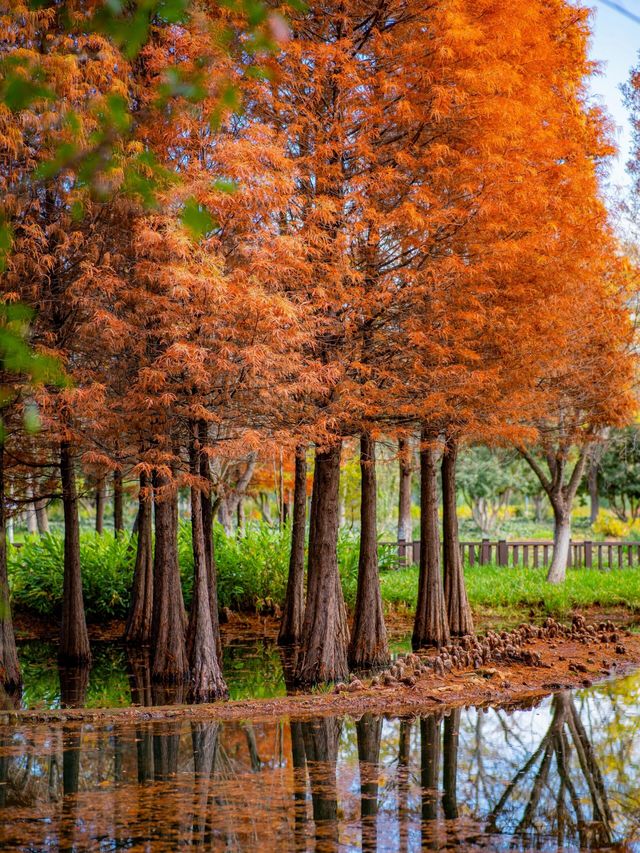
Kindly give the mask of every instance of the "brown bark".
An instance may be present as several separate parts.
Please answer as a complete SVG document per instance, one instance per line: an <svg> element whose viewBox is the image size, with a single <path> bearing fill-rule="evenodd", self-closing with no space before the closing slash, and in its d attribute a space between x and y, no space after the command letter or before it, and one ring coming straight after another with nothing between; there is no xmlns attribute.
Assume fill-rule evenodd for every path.
<svg viewBox="0 0 640 853"><path fill-rule="evenodd" d="M5 497L4 446L0 441L0 686L8 692L14 692L19 689L22 681L12 621L7 566L6 506Z"/></svg>
<svg viewBox="0 0 640 853"><path fill-rule="evenodd" d="M294 502L288 579L282 618L278 638L278 644L285 645L298 643L301 637L304 612L304 576L306 525L306 483L307 477L306 446L299 445L295 453Z"/></svg>
<svg viewBox="0 0 640 853"><path fill-rule="evenodd" d="M48 517L47 504L44 499L39 499L35 501L36 517L39 535L44 535L49 533L49 522Z"/></svg>
<svg viewBox="0 0 640 853"><path fill-rule="evenodd" d="M413 527L411 513L412 479L411 446L408 438L399 438L399 490L398 513L398 541L411 541L413 537Z"/></svg>
<svg viewBox="0 0 640 853"><path fill-rule="evenodd" d="M99 535L103 533L104 527L105 497L105 483L103 477L97 483L95 495L95 530Z"/></svg>
<svg viewBox="0 0 640 853"><path fill-rule="evenodd" d="M123 485L122 472L119 470L115 470L113 476L113 486L114 490L113 505L114 530L116 534L124 530L124 517L123 494Z"/></svg>
<svg viewBox="0 0 640 853"><path fill-rule="evenodd" d="M64 518L64 568L61 634L60 639L59 658L63 663L80 665L89 663L91 659L89 640L87 631L83 599L80 557L78 502L73 456L70 445L66 442L62 442L60 448L60 464Z"/></svg>
<svg viewBox="0 0 640 853"><path fill-rule="evenodd" d="M440 560L441 553L439 531L437 482L437 451L433 445L434 437L424 430L421 435L420 468L421 489L420 522L420 560L418 597L412 639L413 649L434 645L439 647L448 643L450 638Z"/></svg>
<svg viewBox="0 0 640 853"><path fill-rule="evenodd" d="M217 575L213 534L214 511L212 501L210 468L208 459L205 453L201 451L199 461L200 478L208 485L208 491L201 492L201 504L207 572L207 580L208 586L212 628L216 642L218 659L222 664L222 647L219 628L219 615L217 585ZM198 426L198 432L201 449L206 447L208 438L208 430L206 421L202 420Z"/></svg>
<svg viewBox="0 0 640 853"><path fill-rule="evenodd" d="M465 585L458 529L456 483L457 442L451 438L447 438L442 461L443 527L444 576L445 596L450 633L454 636L462 636L474 633L473 621Z"/></svg>
<svg viewBox="0 0 640 853"><path fill-rule="evenodd" d="M151 643L153 607L153 555L152 532L152 496L150 492L149 476L141 472L140 477L139 506L136 520L137 534L136 557L134 571L131 603L125 633L125 640L130 644L145 645Z"/></svg>
<svg viewBox="0 0 640 853"><path fill-rule="evenodd" d="M296 672L296 682L306 684L344 679L348 676L347 649L349 638L345 607L338 569L337 554L337 544L339 525L339 489L341 444L339 443L326 450L316 450L312 516L312 542L310 546L307 594L301 646Z"/></svg>
<svg viewBox="0 0 640 853"><path fill-rule="evenodd" d="M190 693L193 701L202 702L227 697L228 691L221 672L217 651L217 643L211 616L212 609L209 594L209 572L202 507L202 494L198 486L191 486L191 509L192 543L194 566L194 583L187 642L191 675ZM194 436L190 446L190 468L193 475L200 474L200 447L196 425L194 429Z"/></svg>
<svg viewBox="0 0 640 853"><path fill-rule="evenodd" d="M153 580L154 587L152 631L154 649L152 669L152 680L165 684L183 683L188 680L189 670L185 640L185 615L178 561L177 544L178 518L177 495L167 475L158 475L154 483L155 529L155 546Z"/></svg>
<svg viewBox="0 0 640 853"><path fill-rule="evenodd" d="M351 667L362 669L385 666L390 660L378 571L377 515L376 506L377 494L375 460L375 443L367 432L361 435L360 459L361 479L361 518L358 578L353 626L348 653L348 662Z"/></svg>

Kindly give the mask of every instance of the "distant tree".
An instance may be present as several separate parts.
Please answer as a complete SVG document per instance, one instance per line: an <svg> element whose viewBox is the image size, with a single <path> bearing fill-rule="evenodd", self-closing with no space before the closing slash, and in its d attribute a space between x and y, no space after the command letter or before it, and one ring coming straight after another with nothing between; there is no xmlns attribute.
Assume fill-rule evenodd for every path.
<svg viewBox="0 0 640 853"><path fill-rule="evenodd" d="M633 522L640 518L640 428L634 425L621 430L612 431L601 455L598 467L598 482L600 493L607 499L610 508L622 522Z"/></svg>

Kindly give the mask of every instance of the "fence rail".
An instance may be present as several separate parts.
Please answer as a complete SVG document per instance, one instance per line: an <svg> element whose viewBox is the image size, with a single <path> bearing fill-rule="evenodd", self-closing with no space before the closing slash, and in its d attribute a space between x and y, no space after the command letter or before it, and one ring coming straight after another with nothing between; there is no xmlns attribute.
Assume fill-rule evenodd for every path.
<svg viewBox="0 0 640 853"><path fill-rule="evenodd" d="M538 568L547 568L552 561L554 546L552 541L529 540L515 541L483 539L479 542L469 542L465 541L460 543L463 560L467 560L470 565L483 565L494 563L500 566L516 566ZM616 540L596 541L586 540L570 542L568 562L569 567L607 569L640 566L640 541L624 542ZM420 556L420 540L412 541L380 542L381 547L395 549L400 565L419 564Z"/></svg>

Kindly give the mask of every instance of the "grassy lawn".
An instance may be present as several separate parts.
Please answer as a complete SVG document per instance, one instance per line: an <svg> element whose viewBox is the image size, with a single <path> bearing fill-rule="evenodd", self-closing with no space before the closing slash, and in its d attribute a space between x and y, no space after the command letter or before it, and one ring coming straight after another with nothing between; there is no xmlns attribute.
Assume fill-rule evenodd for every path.
<svg viewBox="0 0 640 853"><path fill-rule="evenodd" d="M625 607L633 612L640 612L640 568L604 571L580 569L568 571L565 584L557 586L547 584L545 569L527 569L487 565L466 568L465 574L470 602L474 609L488 609L508 612L521 611L524 619L530 609L559 618L568 616L574 608L586 608L594 606L605 608ZM416 566L400 570L385 572L381 580L383 599L392 606L416 607L418 572Z"/></svg>

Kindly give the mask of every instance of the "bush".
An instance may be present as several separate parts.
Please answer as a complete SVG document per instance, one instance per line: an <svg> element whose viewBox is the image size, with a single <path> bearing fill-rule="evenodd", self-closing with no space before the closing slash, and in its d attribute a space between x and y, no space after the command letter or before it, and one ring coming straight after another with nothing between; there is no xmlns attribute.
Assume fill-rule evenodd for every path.
<svg viewBox="0 0 640 853"><path fill-rule="evenodd" d="M629 534L629 527L624 522L617 518L609 512L601 509L593 526L594 533L599 536L606 539L625 539Z"/></svg>
<svg viewBox="0 0 640 853"><path fill-rule="evenodd" d="M135 547L130 548L128 537L116 537L111 533L105 533L100 536L94 533L82 533L80 537L81 563L86 614L88 619L121 618L127 614L132 579ZM8 568L13 601L16 605L43 615L58 615L61 611L63 583L64 538L60 533L52 533L39 537L27 537L20 548L8 547Z"/></svg>

